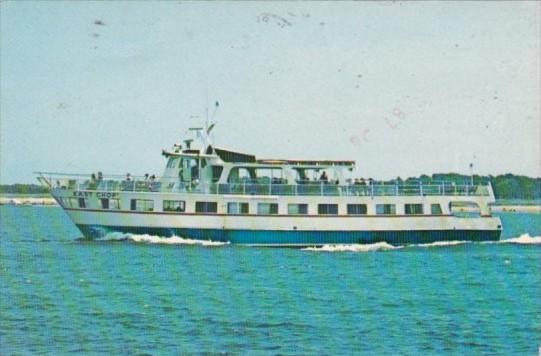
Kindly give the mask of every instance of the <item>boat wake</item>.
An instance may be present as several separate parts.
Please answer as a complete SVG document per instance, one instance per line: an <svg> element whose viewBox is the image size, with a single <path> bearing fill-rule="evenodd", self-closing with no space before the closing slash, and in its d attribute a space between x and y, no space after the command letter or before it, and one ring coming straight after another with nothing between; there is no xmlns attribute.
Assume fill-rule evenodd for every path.
<svg viewBox="0 0 541 356"><path fill-rule="evenodd" d="M176 236L169 237L165 237L153 235L145 234L136 234L112 232L107 234L102 238L98 241L129 241L137 243L156 244L181 245L186 245L215 246L219 246L228 245L230 242L223 242L207 240L201 240L189 239Z"/></svg>
<svg viewBox="0 0 541 356"><path fill-rule="evenodd" d="M385 242L379 242L371 244L332 244L324 245L320 247L312 247L304 248L303 251L328 252L367 252L378 251L393 250L403 248L403 246L394 246L389 244Z"/></svg>
<svg viewBox="0 0 541 356"><path fill-rule="evenodd" d="M531 236L527 233L523 234L518 237L501 240L493 243L506 244L541 244L541 236Z"/></svg>
<svg viewBox="0 0 541 356"><path fill-rule="evenodd" d="M476 244L475 242L467 241L438 241L431 243L404 245L399 245L395 246L385 242L379 242L371 244L328 244L318 247L307 247L302 249L303 251L326 252L363 252L386 251L407 248L418 248L416 247L426 248L449 247L467 244ZM136 243L153 244L184 245L195 245L211 247L229 245L229 242L221 242L217 241L189 239L177 236L167 237L145 234L134 234L126 233L112 232L107 234L102 238L97 241L128 241ZM491 241L481 242L477 244L507 244L536 245L541 244L541 236L531 236L526 233L517 237L496 241Z"/></svg>
<svg viewBox="0 0 541 356"><path fill-rule="evenodd" d="M469 241L438 241L431 243L404 245L393 246L385 242L381 242L370 244L329 244L318 247L312 247L304 248L303 251L328 252L363 252L384 251L401 249L406 248L416 248L420 247L425 248L433 248L458 246L468 244L476 244L475 242ZM518 237L497 241L491 241L476 243L479 244L515 244L534 245L541 244L541 236L531 236L528 234L523 234Z"/></svg>
<svg viewBox="0 0 541 356"><path fill-rule="evenodd" d="M438 241L430 243L418 244L414 244L409 246L416 247L440 247L453 246L467 244L471 243L471 241L462 241L459 240L455 241Z"/></svg>

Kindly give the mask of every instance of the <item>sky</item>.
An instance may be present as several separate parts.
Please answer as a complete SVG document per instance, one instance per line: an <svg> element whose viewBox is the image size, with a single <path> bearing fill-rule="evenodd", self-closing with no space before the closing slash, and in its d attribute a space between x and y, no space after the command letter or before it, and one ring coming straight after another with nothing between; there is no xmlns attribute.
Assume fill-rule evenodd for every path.
<svg viewBox="0 0 541 356"><path fill-rule="evenodd" d="M33 171L120 174L161 174L166 163L160 151L182 140L188 127L203 125L208 106L212 114L214 101L221 103L215 114L215 145L268 158L323 159L356 160L355 176L383 179L447 172L469 173L470 162L475 174L497 174L510 173L541 177L540 40L540 2L237 2L109 2L1 1L0 12L0 184L36 182Z"/></svg>

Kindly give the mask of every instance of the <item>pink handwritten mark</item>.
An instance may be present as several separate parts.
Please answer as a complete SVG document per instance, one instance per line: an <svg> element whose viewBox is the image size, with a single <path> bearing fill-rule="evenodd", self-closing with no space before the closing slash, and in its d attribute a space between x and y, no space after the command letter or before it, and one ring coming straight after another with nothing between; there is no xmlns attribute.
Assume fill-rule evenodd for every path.
<svg viewBox="0 0 541 356"><path fill-rule="evenodd" d="M384 121L386 122L387 126L391 128L392 130L396 129L405 118L406 114L397 107L392 110L391 118L387 117L384 117ZM368 143L369 142L368 135L371 129L364 129L361 135L352 135L349 139L350 143L356 146L360 146L363 142Z"/></svg>
<svg viewBox="0 0 541 356"><path fill-rule="evenodd" d="M390 128L394 130L398 127L399 123L399 121L404 120L405 120L405 115L399 108L395 107L392 112L392 116L390 120L388 117L383 118L385 121Z"/></svg>
<svg viewBox="0 0 541 356"><path fill-rule="evenodd" d="M353 145L360 146L362 142L368 143L368 133L371 131L368 129L364 129L362 132L362 139L357 135L353 135L350 137L350 141Z"/></svg>

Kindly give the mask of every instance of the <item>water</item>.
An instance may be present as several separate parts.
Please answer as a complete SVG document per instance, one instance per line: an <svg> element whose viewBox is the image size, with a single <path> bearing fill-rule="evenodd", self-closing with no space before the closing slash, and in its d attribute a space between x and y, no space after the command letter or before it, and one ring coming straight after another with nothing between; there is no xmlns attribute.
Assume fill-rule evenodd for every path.
<svg viewBox="0 0 541 356"><path fill-rule="evenodd" d="M315 250L256 248L222 245L201 246L179 238L167 241L155 236L109 236L107 241L90 242L77 240L81 235L60 208L0 206L1 219L0 278L0 354L256 354L269 355L330 354L466 354L536 355L541 344L541 223L540 214L502 213L505 239L514 238L513 243L459 243L396 247L385 244L362 246L329 246Z"/></svg>

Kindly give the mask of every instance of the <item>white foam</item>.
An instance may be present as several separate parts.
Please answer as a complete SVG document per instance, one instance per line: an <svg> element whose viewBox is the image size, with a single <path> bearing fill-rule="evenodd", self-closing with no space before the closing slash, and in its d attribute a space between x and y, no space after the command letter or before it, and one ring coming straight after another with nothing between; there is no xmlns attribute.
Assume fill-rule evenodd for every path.
<svg viewBox="0 0 541 356"><path fill-rule="evenodd" d="M187 245L215 246L220 246L229 244L229 242L222 242L207 240L202 240L188 239L176 236L169 237L165 237L153 235L145 234L132 234L126 233L112 232L105 235L101 240L109 240L113 241L117 240L129 240L138 243L158 244Z"/></svg>
<svg viewBox="0 0 541 356"><path fill-rule="evenodd" d="M531 236L527 233L514 238L506 239L498 241L497 243L512 244L541 244L541 236Z"/></svg>
<svg viewBox="0 0 541 356"><path fill-rule="evenodd" d="M389 244L385 242L379 242L372 244L327 244L320 247L311 247L302 249L306 251L327 252L368 252L386 250L392 250L401 248L404 246L394 246Z"/></svg>
<svg viewBox="0 0 541 356"><path fill-rule="evenodd" d="M140 243L161 244L171 244L190 245L213 246L220 246L227 245L229 242L222 242L207 240L202 240L188 239L176 236L168 237L163 237L145 234L139 235L129 234L128 237L132 241Z"/></svg>
<svg viewBox="0 0 541 356"><path fill-rule="evenodd" d="M430 243L420 244L415 244L411 246L424 247L439 247L452 246L470 243L470 241L465 241L457 240L455 241L438 241Z"/></svg>
<svg viewBox="0 0 541 356"><path fill-rule="evenodd" d="M127 234L119 232L108 232L102 237L98 239L101 241L120 241L129 239L130 235L131 234Z"/></svg>

